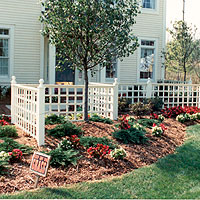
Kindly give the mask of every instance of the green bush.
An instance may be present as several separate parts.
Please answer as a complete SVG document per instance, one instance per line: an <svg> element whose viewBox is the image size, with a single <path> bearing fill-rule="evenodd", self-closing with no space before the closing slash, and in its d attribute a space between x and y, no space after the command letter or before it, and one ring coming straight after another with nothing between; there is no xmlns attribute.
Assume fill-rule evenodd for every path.
<svg viewBox="0 0 200 200"><path fill-rule="evenodd" d="M146 115L151 113L152 112L152 108L150 103L148 104L144 104L140 102L137 103L133 104L130 105L130 107L131 111L137 116L139 117L140 116Z"/></svg>
<svg viewBox="0 0 200 200"><path fill-rule="evenodd" d="M52 156L51 157L50 164L51 166L56 168L61 167L66 167L71 164L76 165L77 163L77 161L80 157L77 156L79 152L77 151L72 150L72 149L64 151L64 150L60 148L56 148L56 149L49 152L48 155Z"/></svg>
<svg viewBox="0 0 200 200"><path fill-rule="evenodd" d="M150 104L153 111L158 111L162 110L162 108L164 104L163 100L156 96L155 98L147 99L144 100L144 104Z"/></svg>
<svg viewBox="0 0 200 200"><path fill-rule="evenodd" d="M8 125L6 126L0 126L0 137L17 137L18 136L17 131L15 127L16 126L12 126Z"/></svg>
<svg viewBox="0 0 200 200"><path fill-rule="evenodd" d="M48 116L45 118L45 124L47 125L60 124L65 123L65 117L61 115L59 116L55 114L52 114Z"/></svg>
<svg viewBox="0 0 200 200"><path fill-rule="evenodd" d="M24 145L20 144L12 139L10 138L5 138L7 137L1 139L5 141L2 143L0 143L0 152L3 151L8 152L12 152L13 149L20 149L22 152L24 156L24 154L28 154L32 153L33 149L31 147Z"/></svg>
<svg viewBox="0 0 200 200"><path fill-rule="evenodd" d="M150 128L151 129L154 123L157 125L161 124L160 123L160 121L155 119L139 119L137 122L141 125L147 128Z"/></svg>
<svg viewBox="0 0 200 200"><path fill-rule="evenodd" d="M132 100L131 99L123 98L119 98L118 101L118 111L120 112L124 112L129 109L129 103L130 105Z"/></svg>
<svg viewBox="0 0 200 200"><path fill-rule="evenodd" d="M113 143L115 142L110 139L106 137L100 137L102 138L89 136L87 137L84 136L80 138L80 144L85 147L87 148L95 146L98 144L101 144L109 146L110 149L113 149L117 147L117 145Z"/></svg>
<svg viewBox="0 0 200 200"><path fill-rule="evenodd" d="M104 118L96 114L93 115L93 116L89 118L90 121L99 122L101 122L107 124L113 124L113 121L112 120L108 118Z"/></svg>
<svg viewBox="0 0 200 200"><path fill-rule="evenodd" d="M121 141L122 142L126 144L130 143L135 144L145 144L148 140L148 138L146 137L144 132L135 128L132 128L128 129L124 130L124 129L117 131L114 132L113 135L114 138Z"/></svg>
<svg viewBox="0 0 200 200"><path fill-rule="evenodd" d="M55 128L48 130L47 131L48 135L50 135L56 138L62 138L60 137L75 135L79 135L83 133L83 130L79 127L74 124L70 123L72 122L67 121L66 123L59 125L58 124Z"/></svg>
<svg viewBox="0 0 200 200"><path fill-rule="evenodd" d="M115 159L123 159L127 156L126 151L122 148L118 149L114 149L112 152L111 150L111 157L113 157Z"/></svg>
<svg viewBox="0 0 200 200"><path fill-rule="evenodd" d="M57 146L60 148L64 150L68 150L73 148L72 142L69 140L65 139Z"/></svg>

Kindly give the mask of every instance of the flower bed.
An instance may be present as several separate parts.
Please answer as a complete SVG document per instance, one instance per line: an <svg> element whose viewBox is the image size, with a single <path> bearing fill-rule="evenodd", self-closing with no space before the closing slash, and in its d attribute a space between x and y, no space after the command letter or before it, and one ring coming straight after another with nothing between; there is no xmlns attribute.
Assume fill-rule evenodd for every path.
<svg viewBox="0 0 200 200"><path fill-rule="evenodd" d="M33 147L34 147L36 151L44 151L48 152L57 148L64 148L62 151L58 149L55 153L55 155L62 155L63 150L69 157L69 149L72 148L78 153L77 156L79 158L76 165L71 164L65 159L66 166L55 167L50 167L48 174L46 178L42 178L38 185L41 187L62 186L68 184L92 180L96 180L111 176L118 176L143 166L149 165L155 162L160 158L174 152L175 148L183 143L185 132L185 125L178 122L173 119L166 119L162 122L168 129L159 137L152 136L152 129L145 128L145 135L148 139L147 143L143 144L137 144L131 143L125 144L121 141L118 140L113 137L113 129L116 129L115 124L106 124L99 122L90 122L89 124L84 122L73 122L83 130L83 133L79 135L71 134L60 138L56 138L52 136L46 136L46 147L35 148L37 145L36 141L32 138L27 136L19 129L17 129L19 137L14 140ZM30 173L29 168L31 160L31 155L24 155L19 163L13 163L8 170L9 174L0 177L0 192L12 192L20 190L28 190L34 187L35 174ZM134 126L134 130L144 130L144 128L132 119L128 118L128 123L127 118L121 117L121 125L117 129L124 127L124 130L129 129L129 126ZM91 137L99 137L101 144L95 144ZM48 130L55 128L58 125L45 125ZM87 137L83 144L82 142L81 137ZM93 144L92 146L88 147L88 144ZM65 142L61 143L65 137ZM105 137L108 139L101 139L101 138Z"/></svg>

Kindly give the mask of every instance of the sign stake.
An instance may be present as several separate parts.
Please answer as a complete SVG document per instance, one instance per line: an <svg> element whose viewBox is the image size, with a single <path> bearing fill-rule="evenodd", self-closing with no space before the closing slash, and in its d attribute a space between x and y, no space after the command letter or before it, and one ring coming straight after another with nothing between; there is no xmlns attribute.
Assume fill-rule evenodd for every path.
<svg viewBox="0 0 200 200"><path fill-rule="evenodd" d="M36 178L34 188L37 188L40 176L38 175L36 175Z"/></svg>

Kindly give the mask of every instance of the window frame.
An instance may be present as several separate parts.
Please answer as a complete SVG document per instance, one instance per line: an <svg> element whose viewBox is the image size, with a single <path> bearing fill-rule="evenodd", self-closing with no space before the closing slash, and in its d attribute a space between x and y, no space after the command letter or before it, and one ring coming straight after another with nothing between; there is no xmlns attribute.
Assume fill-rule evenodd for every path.
<svg viewBox="0 0 200 200"><path fill-rule="evenodd" d="M116 68L115 77L112 78L107 78L106 75L106 67L104 67L104 72L105 82L111 83L115 81L113 80L116 78L118 78L118 70L119 72L118 67L118 59L115 59L115 62L112 62L116 64Z"/></svg>
<svg viewBox="0 0 200 200"><path fill-rule="evenodd" d="M9 58L8 65L8 75L0 75L0 82L6 82L6 83L10 82L11 77L13 74L14 58L14 26L12 25L6 25L0 24L0 29L5 29L9 30L9 35L0 35L0 38L4 39L8 39L8 60Z"/></svg>
<svg viewBox="0 0 200 200"><path fill-rule="evenodd" d="M155 9L147 8L143 8L143 0L141 0L140 4L141 2L141 13L148 14L154 14L158 15L159 13L159 0L155 0Z"/></svg>
<svg viewBox="0 0 200 200"><path fill-rule="evenodd" d="M140 78L140 71L141 55L141 50L142 48L149 49L154 49L154 64L152 72L153 74L151 80L152 82L156 82L154 81L157 80L157 64L158 54L157 56L158 48L158 39L156 38L139 38L139 42L140 46L138 49L138 60L137 75L138 75L137 77L137 81L140 82L145 82L149 79ZM154 46L151 46L141 45L142 40L153 41L154 41Z"/></svg>

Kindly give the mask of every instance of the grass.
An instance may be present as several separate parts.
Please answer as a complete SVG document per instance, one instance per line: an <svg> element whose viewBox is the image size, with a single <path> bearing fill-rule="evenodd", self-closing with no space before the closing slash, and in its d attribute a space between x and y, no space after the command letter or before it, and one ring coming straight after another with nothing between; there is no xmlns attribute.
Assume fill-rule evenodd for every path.
<svg viewBox="0 0 200 200"><path fill-rule="evenodd" d="M63 198L68 199L109 199L181 199L196 199L200 198L200 125L195 125L188 128L187 133L188 138L182 147L177 148L176 153L161 159L153 165L141 168L118 178L108 179L102 181L70 185L64 188L49 188L39 189L34 191L24 192L12 195L1 195L0 198L17 198L26 199L31 198L33 199L38 198L59 199Z"/></svg>

